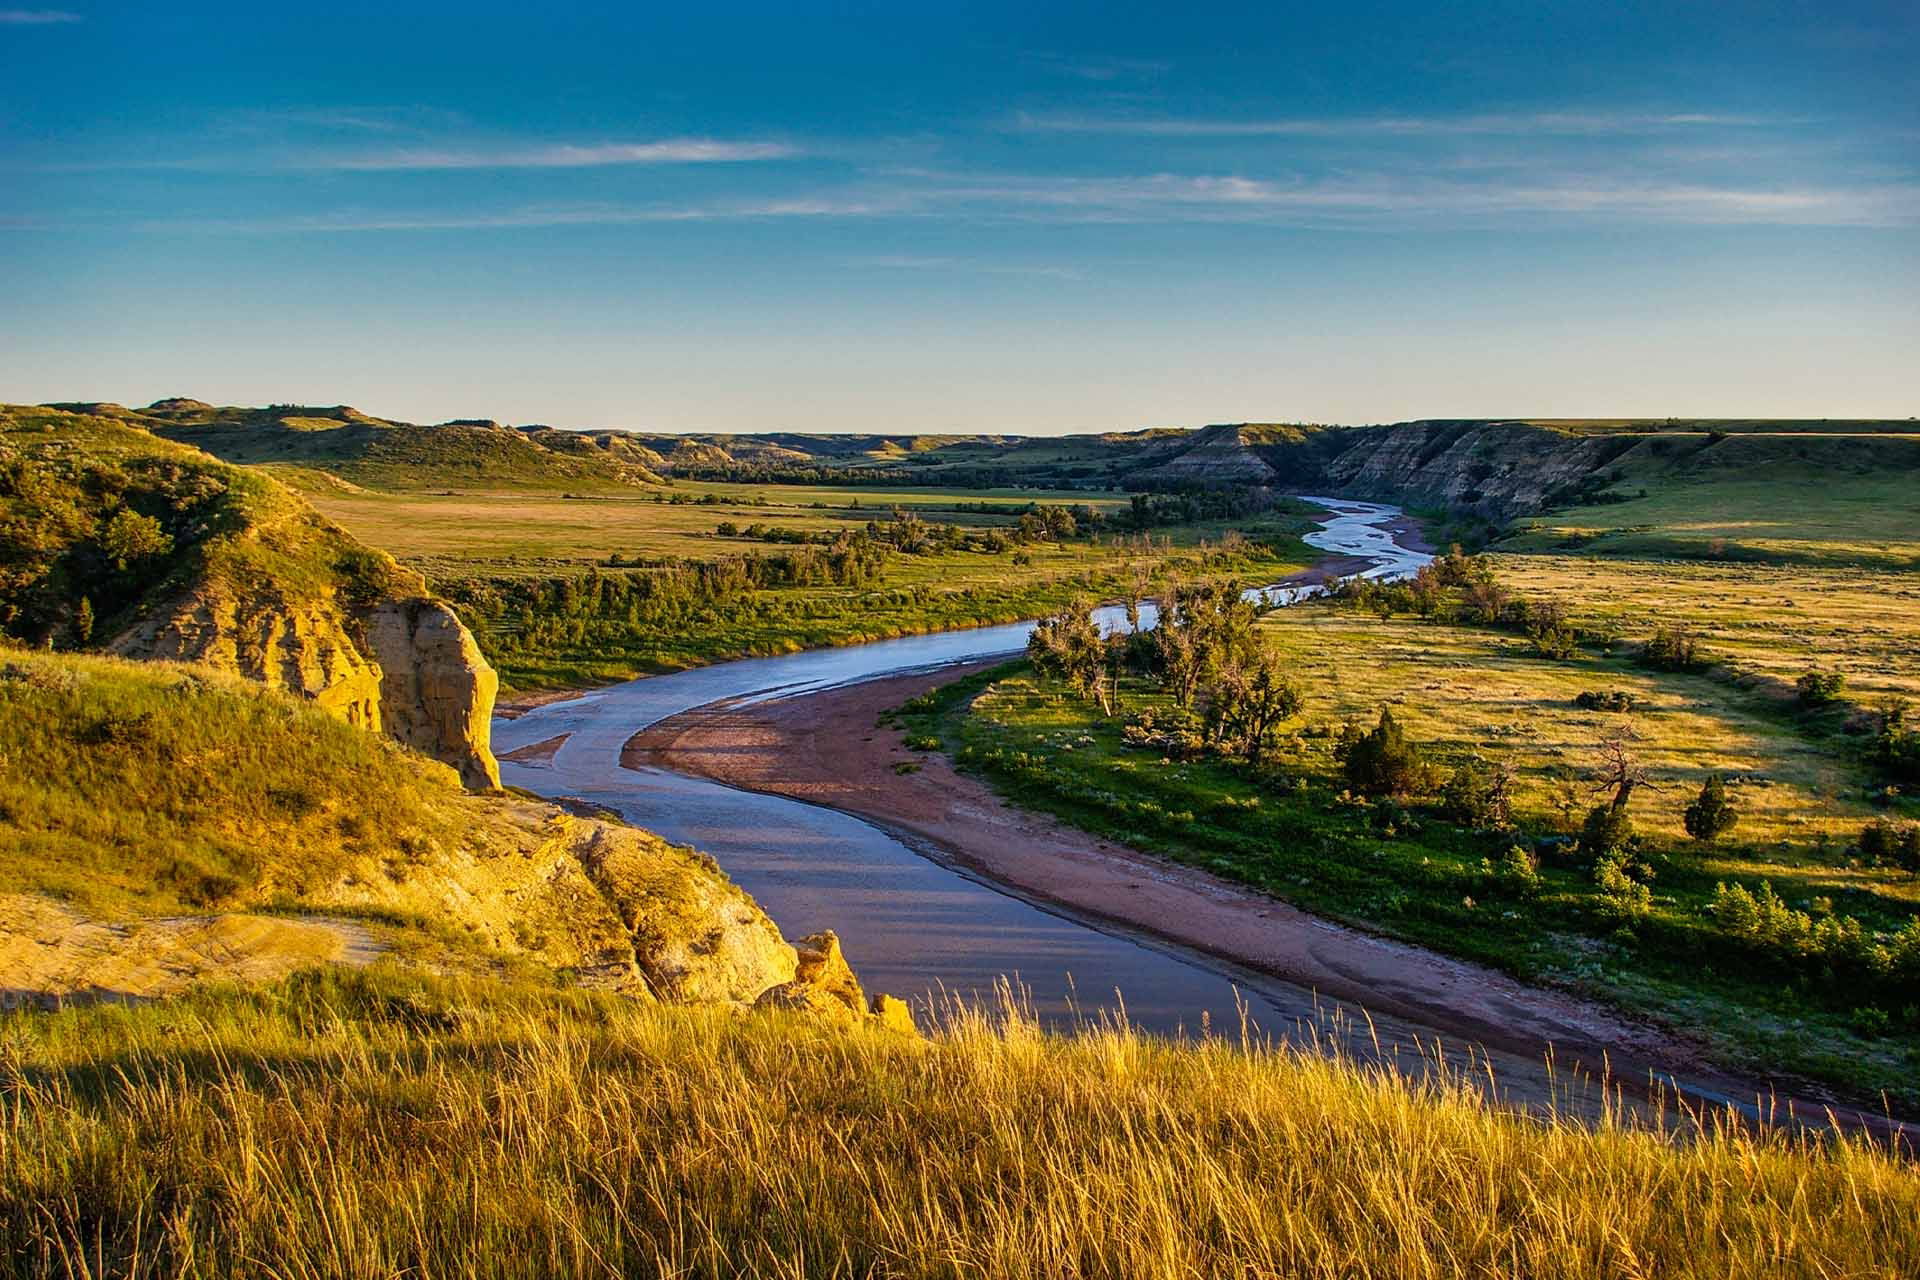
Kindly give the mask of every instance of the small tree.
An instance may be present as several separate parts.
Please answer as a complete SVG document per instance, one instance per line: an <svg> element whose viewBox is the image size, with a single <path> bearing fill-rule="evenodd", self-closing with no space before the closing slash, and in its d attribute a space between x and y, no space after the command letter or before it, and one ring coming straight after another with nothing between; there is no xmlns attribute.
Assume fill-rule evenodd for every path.
<svg viewBox="0 0 1920 1280"><path fill-rule="evenodd" d="M1863 828L1859 842L1861 856L1872 865L1891 864L1920 875L1920 823L1900 822L1884 816Z"/></svg>
<svg viewBox="0 0 1920 1280"><path fill-rule="evenodd" d="M1082 696L1100 702L1104 714L1111 714L1111 683L1108 672L1108 648L1088 609L1083 606L1074 606L1043 619L1035 627L1028 641L1028 656L1038 671L1068 679Z"/></svg>
<svg viewBox="0 0 1920 1280"><path fill-rule="evenodd" d="M1441 797L1443 810L1448 819L1462 826L1480 830L1503 830L1511 826L1511 770L1503 765L1492 765L1476 760L1466 762L1455 768L1442 788Z"/></svg>
<svg viewBox="0 0 1920 1280"><path fill-rule="evenodd" d="M1659 626L1643 647L1642 659L1647 665L1675 671L1693 670L1705 664L1705 660L1698 637L1684 622Z"/></svg>
<svg viewBox="0 0 1920 1280"><path fill-rule="evenodd" d="M1225 735L1236 741L1252 763L1258 764L1268 743L1280 725L1299 713L1305 702L1299 690L1288 677L1285 660L1271 652L1264 653L1249 667L1231 669L1219 679L1214 695L1214 714L1218 716Z"/></svg>
<svg viewBox="0 0 1920 1280"><path fill-rule="evenodd" d="M173 541L156 519L123 507L109 517L102 529L100 537L101 548L117 569L124 572L136 562L169 553L173 547Z"/></svg>
<svg viewBox="0 0 1920 1280"><path fill-rule="evenodd" d="M1738 819L1738 812L1727 796L1721 775L1713 774L1707 778L1699 794L1686 809L1683 816L1684 826L1689 835L1703 843L1711 843L1735 825Z"/></svg>
<svg viewBox="0 0 1920 1280"><path fill-rule="evenodd" d="M1576 846L1579 854L1598 863L1624 854L1630 847L1634 833L1630 815L1624 807L1597 805L1590 810L1581 829Z"/></svg>
<svg viewBox="0 0 1920 1280"><path fill-rule="evenodd" d="M1845 675L1839 672L1825 672L1815 669L1804 674L1795 682L1798 698L1802 705L1813 707L1828 705L1838 700L1845 685Z"/></svg>
<svg viewBox="0 0 1920 1280"><path fill-rule="evenodd" d="M1383 709L1376 728L1346 745L1343 766L1348 780L1365 793L1376 795L1406 795L1425 790L1429 784L1431 771L1417 745L1409 741L1388 708Z"/></svg>
<svg viewBox="0 0 1920 1280"><path fill-rule="evenodd" d="M83 596L80 601L75 614L73 625L75 636L81 645L87 644L91 640L95 625L95 614L90 598Z"/></svg>

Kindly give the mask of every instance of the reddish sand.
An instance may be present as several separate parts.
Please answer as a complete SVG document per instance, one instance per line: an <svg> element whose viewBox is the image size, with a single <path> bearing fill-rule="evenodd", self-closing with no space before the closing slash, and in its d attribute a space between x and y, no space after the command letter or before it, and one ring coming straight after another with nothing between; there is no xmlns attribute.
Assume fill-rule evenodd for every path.
<svg viewBox="0 0 1920 1280"><path fill-rule="evenodd" d="M751 789L819 803L868 818L985 876L1047 901L1128 925L1340 998L1504 1047L1529 1051L1553 1041L1565 1052L1583 1047L1634 1050L1672 1066L1694 1065L1700 1055L1691 1047L1564 994L1528 988L1496 972L1324 921L1285 903L1198 870L1163 861L1004 803L981 780L959 773L943 754L906 751L899 732L875 727L881 714L918 694L993 663L892 678L737 709L723 702L676 715L634 736L622 763L659 766ZM905 761L920 765L917 772L896 772Z"/></svg>
<svg viewBox="0 0 1920 1280"><path fill-rule="evenodd" d="M1558 990L1529 986L1497 971L1330 922L1243 886L1124 847L1006 804L977 778L958 773L944 755L907 751L898 731L877 727L879 716L910 698L994 662L879 680L745 708L719 703L677 715L634 736L623 754L623 764L658 766L754 790L826 805L871 820L925 853L1081 915L1112 921L1434 1030L1536 1058L1550 1050L1562 1065L1608 1071L1615 1081L1645 1081L1650 1072L1677 1073L1695 1086L1749 1101L1776 1094L1769 1081L1733 1078L1708 1067L1703 1047L1683 1035L1632 1020L1613 1008ZM1837 1099L1797 1081L1776 1098L1782 1114L1814 1115ZM910 762L920 767L904 774L895 767ZM1871 1130L1887 1126L1861 1115Z"/></svg>

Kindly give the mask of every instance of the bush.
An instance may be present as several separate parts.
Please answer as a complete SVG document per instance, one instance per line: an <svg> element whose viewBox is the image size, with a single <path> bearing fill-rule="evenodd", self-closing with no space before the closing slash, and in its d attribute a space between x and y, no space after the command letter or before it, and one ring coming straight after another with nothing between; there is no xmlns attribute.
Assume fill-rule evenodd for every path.
<svg viewBox="0 0 1920 1280"><path fill-rule="evenodd" d="M1599 805L1590 810L1579 834L1576 847L1581 856L1600 862L1624 853L1631 845L1634 833L1630 816L1625 808L1608 805Z"/></svg>
<svg viewBox="0 0 1920 1280"><path fill-rule="evenodd" d="M1696 799L1686 809L1683 816L1684 827L1690 836L1704 843L1710 843L1732 828L1738 820L1738 811L1727 797L1723 781L1719 774L1715 774L1708 777Z"/></svg>
<svg viewBox="0 0 1920 1280"><path fill-rule="evenodd" d="M1707 664L1698 636L1684 622L1658 627L1643 647L1641 659L1645 664L1667 670L1682 671L1695 670Z"/></svg>
<svg viewBox="0 0 1920 1280"><path fill-rule="evenodd" d="M1595 882L1600 891L1603 911L1624 921L1642 918L1651 912L1652 896L1650 887L1634 876L1634 867L1623 854L1616 853L1599 859L1595 868Z"/></svg>
<svg viewBox="0 0 1920 1280"><path fill-rule="evenodd" d="M1348 781L1368 795L1409 795L1431 789L1431 770L1418 746L1407 739L1389 709L1383 709L1376 729L1363 734L1356 731L1344 732L1336 747Z"/></svg>
<svg viewBox="0 0 1920 1280"><path fill-rule="evenodd" d="M1542 885L1538 859L1534 853L1520 845L1509 846L1497 863L1489 858L1483 865L1495 887L1522 897L1532 897L1538 894Z"/></svg>
<svg viewBox="0 0 1920 1280"><path fill-rule="evenodd" d="M1442 812L1448 820L1475 830L1502 830L1511 826L1510 771L1504 767L1489 765L1480 761L1468 761L1454 769L1441 790Z"/></svg>
<svg viewBox="0 0 1920 1280"><path fill-rule="evenodd" d="M1873 865L1897 865L1912 873L1920 874L1920 823L1898 821L1888 817L1882 817L1864 827L1858 843L1862 858Z"/></svg>
<svg viewBox="0 0 1920 1280"><path fill-rule="evenodd" d="M1581 709L1593 711L1626 712L1633 710L1636 704L1636 698L1631 692L1621 690L1599 691L1582 691L1574 700L1576 706Z"/></svg>
<svg viewBox="0 0 1920 1280"><path fill-rule="evenodd" d="M1836 702L1845 685L1845 677L1843 673L1814 670L1801 676L1796 682L1797 697L1802 705L1810 707L1824 706Z"/></svg>

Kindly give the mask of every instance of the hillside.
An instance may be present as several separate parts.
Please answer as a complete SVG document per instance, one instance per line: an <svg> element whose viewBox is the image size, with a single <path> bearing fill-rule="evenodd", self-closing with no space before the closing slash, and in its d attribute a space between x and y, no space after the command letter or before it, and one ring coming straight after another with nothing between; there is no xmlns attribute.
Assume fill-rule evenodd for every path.
<svg viewBox="0 0 1920 1280"><path fill-rule="evenodd" d="M267 975L346 956L322 935L344 929L360 956L437 969L546 973L628 995L674 1001L766 1002L864 1016L867 1003L829 935L790 946L765 914L706 857L620 823L517 796L465 792L453 770L258 684L192 665L0 650L0 719L10 726L0 784L0 986L9 1002L172 994L200 980ZM156 968L128 962L165 946L173 963ZM196 945L175 932L186 923L213 937ZM261 929L264 912L283 927Z"/></svg>
<svg viewBox="0 0 1920 1280"><path fill-rule="evenodd" d="M274 480L156 437L126 419L0 406L0 636L62 648L96 648L133 657L187 660L210 664L314 701L351 724L391 735L453 764L473 787L498 786L498 773L488 746L488 725L498 681L463 624L415 573L356 541Z"/></svg>
<svg viewBox="0 0 1920 1280"><path fill-rule="evenodd" d="M319 407L219 408L188 400L166 400L138 411L119 409L112 416L234 463L294 465L326 472L362 486L400 491L461 486L539 489L629 490L659 483L651 468L658 456L620 433L572 433L537 427L517 429L488 421L458 421L428 426L378 419L347 406Z"/></svg>

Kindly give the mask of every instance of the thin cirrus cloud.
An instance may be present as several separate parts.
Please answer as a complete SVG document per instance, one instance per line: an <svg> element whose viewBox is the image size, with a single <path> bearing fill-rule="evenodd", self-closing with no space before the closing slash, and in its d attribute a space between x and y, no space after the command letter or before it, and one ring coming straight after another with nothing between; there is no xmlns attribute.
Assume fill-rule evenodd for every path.
<svg viewBox="0 0 1920 1280"><path fill-rule="evenodd" d="M1193 118L1019 114L1014 121L1016 129L1038 132L1205 138L1300 137L1430 137L1491 135L1603 136L1641 134L1710 127L1751 127L1790 122L1745 115L1702 112L1600 112L1552 111L1524 113L1491 113L1445 116L1414 116L1310 117L1245 120Z"/></svg>
<svg viewBox="0 0 1920 1280"><path fill-rule="evenodd" d="M801 197L707 205L544 205L488 211L430 212L394 212L360 211L254 219L172 219L148 221L140 228L147 231L228 234L300 234L514 230L565 227L611 226L797 218L867 217L903 211L899 206L870 200Z"/></svg>
<svg viewBox="0 0 1920 1280"><path fill-rule="evenodd" d="M1008 177L995 174L973 178L926 174L920 198L928 205L1033 220L1104 222L1232 222L1383 227L1438 223L1481 224L1493 221L1541 222L1564 218L1683 223L1886 227L1920 223L1920 185L1907 182L1798 187L1649 180L1591 175L1474 184L1393 175L1317 181L1273 181L1234 176L1155 175L1113 178Z"/></svg>
<svg viewBox="0 0 1920 1280"><path fill-rule="evenodd" d="M792 158L800 153L794 146L778 142L680 138L638 143L552 144L490 148L409 148L349 155L313 156L294 161L290 167L349 172L390 172L501 169L560 169L650 165L735 163Z"/></svg>
<svg viewBox="0 0 1920 1280"><path fill-rule="evenodd" d="M1014 177L900 173L891 182L843 192L701 204L523 206L497 210L357 211L260 219L166 220L143 224L148 231L268 234L467 231L793 219L914 219L968 222L1047 222L1067 224L1235 224L1385 230L1415 227L1541 226L1570 221L1585 222L1856 227L1899 227L1920 224L1920 183L1893 182L1876 185L1775 187L1581 176L1518 182L1468 183L1386 176L1320 181L1270 181L1234 176L1156 175L1114 178ZM891 269L995 269L953 258L880 256L860 260L863 266ZM1009 267L1024 274L1056 274L1069 269Z"/></svg>
<svg viewBox="0 0 1920 1280"><path fill-rule="evenodd" d="M41 26L79 23L83 20L80 14L63 10L37 9L0 9L0 25L17 26Z"/></svg>

